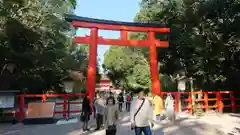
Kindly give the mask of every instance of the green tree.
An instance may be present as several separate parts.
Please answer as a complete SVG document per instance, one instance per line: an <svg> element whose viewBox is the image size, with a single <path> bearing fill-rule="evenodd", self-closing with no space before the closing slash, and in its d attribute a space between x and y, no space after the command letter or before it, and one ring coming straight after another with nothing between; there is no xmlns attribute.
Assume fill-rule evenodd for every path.
<svg viewBox="0 0 240 135"><path fill-rule="evenodd" d="M135 88L140 87L144 88L148 91L151 90L150 69L148 58L149 57L145 57L144 53L146 53L146 48L140 48L124 47L112 46L106 54L105 53L104 60L104 68L109 77L115 86L120 87L126 90L134 91ZM161 88L166 91L172 91L176 90L176 85L175 81L170 78L169 76L165 75L160 75L161 84Z"/></svg>
<svg viewBox="0 0 240 135"><path fill-rule="evenodd" d="M188 75L197 79L197 87L205 89L210 89L214 90L219 89L236 89L240 88L236 81L240 76L238 72L239 70L238 61L237 57L239 56L239 29L236 24L239 22L239 1L231 0L199 0L195 1L189 0L184 0L180 1L176 0L166 0L162 1L150 0L142 0L140 12L136 15L136 21L141 22L151 22L167 24L171 28L171 32L168 38L170 41L170 47L166 49L161 49L158 51L161 72L165 74L172 75L178 70L184 68ZM160 39L166 39L166 36L159 33L155 36Z"/></svg>
<svg viewBox="0 0 240 135"><path fill-rule="evenodd" d="M64 65L61 67L67 70L69 70L69 72L73 71L77 71L83 73L83 77L84 76L82 81L78 80L79 79L74 80L73 93L80 93L85 90L82 89L86 89L86 81L88 65L88 59L89 51L88 53L89 48L88 45L80 44L81 45L76 45L78 46L68 48L68 52L69 51L67 54L69 55L66 55ZM96 83L97 83L101 80L101 76L99 72L99 66L97 63L96 76ZM68 74L66 74L66 77L70 75Z"/></svg>
<svg viewBox="0 0 240 135"><path fill-rule="evenodd" d="M159 49L158 54L161 76L161 82L164 90L168 89L170 90L176 87L175 81L173 76L180 70L184 69L189 77L196 78L196 87L208 90L227 89L231 90L240 88L237 81L240 77L239 70L239 31L239 27L236 26L239 21L239 10L240 2L235 0L199 0L195 1L189 0L165 0L161 1L153 0L141 0L141 8L139 12L136 16L135 21L140 22L151 22L163 24L167 24L171 29L171 33L167 36L160 33L155 34L157 39L164 40L170 40L170 47L166 49ZM114 51L120 54L112 54L113 56L106 57L107 60L105 67L107 67L115 77L120 78L124 75L124 81L126 76L135 83L138 76L138 69L142 69L145 65L139 65L135 63L131 59L133 56L121 51ZM130 36L130 38L145 39L148 35L141 33L135 33ZM145 57L145 60L148 61L148 51L144 48L141 49L137 48L137 52L141 52L141 55ZM129 47L134 53L134 55L138 54L133 48ZM118 61L124 61L123 64L118 65ZM145 79L140 81L141 82L145 82ZM123 55L123 57L119 57L118 55ZM117 58L121 58L123 60L118 60ZM136 65L137 69L133 70ZM146 66L146 71L149 66ZM140 77L144 78L145 74L144 75ZM123 58L129 56L130 58ZM169 85L165 84L167 81ZM110 67L106 65L111 65Z"/></svg>
<svg viewBox="0 0 240 135"><path fill-rule="evenodd" d="M69 37L67 34L71 29L71 25L64 20L64 14L68 13L73 11L76 5L76 2L72 0L65 1L57 0L39 1L41 0L20 0L16 1L10 0L5 0L0 2L0 26L0 61L4 61L6 59L13 59L17 61L18 67L18 72L19 76L17 79L16 89L26 89L30 92L34 93L38 93L44 90L50 89L54 89L61 91L61 84L60 80L64 75L66 71L62 66L65 58L67 54L67 47L71 45Z"/></svg>

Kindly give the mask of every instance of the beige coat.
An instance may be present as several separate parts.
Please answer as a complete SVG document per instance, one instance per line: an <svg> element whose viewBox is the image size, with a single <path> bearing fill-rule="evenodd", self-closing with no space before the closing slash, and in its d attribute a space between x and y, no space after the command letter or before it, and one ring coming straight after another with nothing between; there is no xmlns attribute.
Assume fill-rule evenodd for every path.
<svg viewBox="0 0 240 135"><path fill-rule="evenodd" d="M105 117L105 126L106 128L112 125L116 125L119 118L119 112L117 104L113 105L108 105L106 106Z"/></svg>

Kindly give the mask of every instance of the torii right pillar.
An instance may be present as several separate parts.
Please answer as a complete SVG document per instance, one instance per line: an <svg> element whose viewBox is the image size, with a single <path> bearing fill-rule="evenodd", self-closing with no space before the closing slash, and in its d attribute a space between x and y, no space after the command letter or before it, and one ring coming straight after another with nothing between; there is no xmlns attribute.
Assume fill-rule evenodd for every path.
<svg viewBox="0 0 240 135"><path fill-rule="evenodd" d="M156 48L155 41L155 33L151 31L149 32L148 33L148 40L150 41L149 50L150 67L151 78L152 86L152 94L153 96L158 95L159 95L161 94L161 90L159 77L158 68L158 64Z"/></svg>

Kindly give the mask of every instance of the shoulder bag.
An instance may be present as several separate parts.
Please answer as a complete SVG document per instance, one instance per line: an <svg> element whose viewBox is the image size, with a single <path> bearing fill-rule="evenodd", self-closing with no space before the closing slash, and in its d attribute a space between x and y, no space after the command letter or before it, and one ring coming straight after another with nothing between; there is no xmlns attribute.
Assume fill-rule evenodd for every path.
<svg viewBox="0 0 240 135"><path fill-rule="evenodd" d="M138 114L143 105L145 101L145 97L143 100L143 101L134 115L134 123L135 121L136 115ZM135 128L135 124L133 125L132 125L131 129L133 130Z"/></svg>

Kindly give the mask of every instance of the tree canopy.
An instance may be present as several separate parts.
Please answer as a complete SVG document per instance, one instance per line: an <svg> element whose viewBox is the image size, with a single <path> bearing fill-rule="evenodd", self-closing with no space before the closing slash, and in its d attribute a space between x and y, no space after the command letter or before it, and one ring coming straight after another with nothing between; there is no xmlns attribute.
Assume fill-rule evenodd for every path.
<svg viewBox="0 0 240 135"><path fill-rule="evenodd" d="M18 68L17 72L18 76L15 85L15 89L23 89L30 93L40 93L45 90L52 89L59 91L59 92L63 90L61 80L67 76L70 70L77 70L86 73L88 57L88 47L84 46L73 48L72 34L74 30L71 26L71 24L65 21L64 16L67 13L73 13L76 6L76 0L49 0L45 1L39 0L4 0L0 2L0 61L1 66L6 59L17 61Z"/></svg>
<svg viewBox="0 0 240 135"><path fill-rule="evenodd" d="M104 56L104 63L103 68L104 66L105 71L116 87L118 87L122 88L126 90L133 90L136 88L140 87L145 89L148 91L151 87L150 73L150 69L149 65L148 58L146 58L144 54L146 50L146 48L142 49L140 48L126 47L112 46ZM161 75L162 80L164 80L163 83L162 88L166 89L175 87L175 85L167 76Z"/></svg>
<svg viewBox="0 0 240 135"><path fill-rule="evenodd" d="M222 89L235 90L240 88L238 81L240 78L239 68L240 69L239 59L240 53L239 41L240 29L238 26L240 19L239 15L240 9L240 2L236 0L147 0L142 0L140 5L141 7L135 18L135 22L152 22L166 24L171 28L171 32L168 36L161 33L156 33L156 38L162 40L169 40L170 44L169 48L162 48L158 49L158 57L161 86L164 91L176 90L175 75L180 70L184 70L187 76L195 78L195 87L207 90L215 90ZM50 0L46 1L38 0L1 0L0 5L0 65L7 59L11 59L16 61L18 65L18 76L15 84L16 89L23 89L33 93L38 93L48 89L62 90L61 80L67 76L70 70L82 71L85 76L87 71L88 51L88 47L82 45L76 48L72 48L73 43L71 38L74 31L70 24L64 20L64 14L73 12L76 6L76 0ZM103 67L113 82L115 86L127 89L138 87L149 89L151 85L149 67L148 48L123 47L113 46L109 50L105 55L104 63ZM143 33L131 33L130 38L141 39L146 39L147 35Z"/></svg>
<svg viewBox="0 0 240 135"><path fill-rule="evenodd" d="M236 0L163 0L141 0L141 8L135 19L136 22L151 22L169 25L167 26L171 28L171 33L168 35L164 35L160 33L156 33L156 38L162 40L169 40L170 44L169 48L162 48L158 49L158 57L160 73L171 82L172 89L176 89L174 86L174 77L179 70L185 70L187 77L192 77L196 79L195 83L195 88L201 88L205 90L214 90L223 89L234 90L239 89L238 80L240 79L239 68L239 35L240 30L237 24L239 23L240 19L239 13L240 11L240 2ZM150 83L149 78L148 53L147 49L143 48L136 52L130 47L118 49L121 47L111 47L105 57L104 66L113 77L114 74L114 79L119 80L118 78L133 78L134 82L135 83L149 87ZM139 39L143 39L147 37L147 35L143 33L135 33L130 36ZM164 77L161 77L161 84L169 87L171 85L164 84ZM128 85L132 84L131 81L127 81ZM140 71L141 78L137 78ZM168 90L163 87L164 92ZM131 50L131 53L127 51L122 50Z"/></svg>

